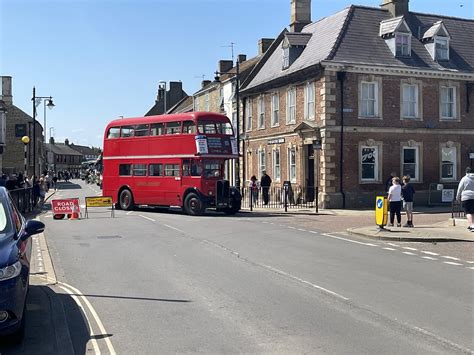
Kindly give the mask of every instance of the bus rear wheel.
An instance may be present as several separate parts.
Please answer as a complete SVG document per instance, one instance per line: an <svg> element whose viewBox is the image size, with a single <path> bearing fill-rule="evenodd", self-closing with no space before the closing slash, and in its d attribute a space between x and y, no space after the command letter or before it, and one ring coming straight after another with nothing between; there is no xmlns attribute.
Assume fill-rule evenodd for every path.
<svg viewBox="0 0 474 355"><path fill-rule="evenodd" d="M134 207L133 196L130 190L126 189L125 189L121 191L119 198L119 203L120 209L125 210L132 210Z"/></svg>
<svg viewBox="0 0 474 355"><path fill-rule="evenodd" d="M195 216L198 216L204 214L204 210L203 204L200 198L194 193L191 193L185 197L184 208L187 214Z"/></svg>

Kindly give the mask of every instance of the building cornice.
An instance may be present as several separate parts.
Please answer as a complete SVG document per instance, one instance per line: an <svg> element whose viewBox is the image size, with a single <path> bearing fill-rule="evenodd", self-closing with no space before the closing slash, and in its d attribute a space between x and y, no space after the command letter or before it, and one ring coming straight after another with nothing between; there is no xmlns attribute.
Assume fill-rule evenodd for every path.
<svg viewBox="0 0 474 355"><path fill-rule="evenodd" d="M398 76L406 76L424 78L444 79L457 80L470 81L474 80L474 73L462 72L450 70L441 70L429 69L415 68L393 67L389 67L385 65L359 64L329 61L324 61L320 64L327 70L342 71L354 73L372 74L376 74Z"/></svg>
<svg viewBox="0 0 474 355"><path fill-rule="evenodd" d="M405 135L424 134L446 135L450 134L463 135L474 135L474 129L470 129L462 128L458 129L426 128L406 128L384 127L374 127L352 126L344 126L344 133L372 133L395 134L407 134ZM321 132L340 132L340 126L328 126L320 128Z"/></svg>

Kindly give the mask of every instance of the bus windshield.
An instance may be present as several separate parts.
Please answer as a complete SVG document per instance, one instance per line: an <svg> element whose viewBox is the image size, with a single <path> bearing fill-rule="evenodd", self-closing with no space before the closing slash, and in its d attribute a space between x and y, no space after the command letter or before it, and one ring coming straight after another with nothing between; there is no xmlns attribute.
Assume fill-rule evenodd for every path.
<svg viewBox="0 0 474 355"><path fill-rule="evenodd" d="M208 178L211 177L221 177L222 165L222 163L218 161L203 161L204 175L204 177Z"/></svg>
<svg viewBox="0 0 474 355"><path fill-rule="evenodd" d="M202 120L198 120L198 129L200 134L216 134L229 135L233 135L233 131L232 126L229 122L215 122Z"/></svg>

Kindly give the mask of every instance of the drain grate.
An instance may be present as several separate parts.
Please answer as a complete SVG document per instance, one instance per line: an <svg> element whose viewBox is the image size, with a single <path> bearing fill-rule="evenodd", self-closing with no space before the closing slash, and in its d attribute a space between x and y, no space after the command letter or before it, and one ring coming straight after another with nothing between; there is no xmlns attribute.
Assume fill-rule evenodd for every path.
<svg viewBox="0 0 474 355"><path fill-rule="evenodd" d="M122 236L116 235L104 235L102 236L97 236L97 239L118 239L122 238Z"/></svg>

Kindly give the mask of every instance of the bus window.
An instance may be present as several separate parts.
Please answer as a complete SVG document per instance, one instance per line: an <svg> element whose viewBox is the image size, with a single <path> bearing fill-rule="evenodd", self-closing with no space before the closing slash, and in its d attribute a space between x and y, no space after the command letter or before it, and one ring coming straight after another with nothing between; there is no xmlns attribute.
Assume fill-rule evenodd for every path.
<svg viewBox="0 0 474 355"><path fill-rule="evenodd" d="M220 134L229 135L233 135L233 131L232 126L230 123L226 122L221 122L223 123L216 123L217 131Z"/></svg>
<svg viewBox="0 0 474 355"><path fill-rule="evenodd" d="M179 164L165 164L165 176L179 176L180 171L179 166Z"/></svg>
<svg viewBox="0 0 474 355"><path fill-rule="evenodd" d="M196 127L193 121L184 121L183 126L183 133L189 134L193 134L196 133Z"/></svg>
<svg viewBox="0 0 474 355"><path fill-rule="evenodd" d="M217 134L215 124L212 122L200 122L198 123L199 133L204 134Z"/></svg>
<svg viewBox="0 0 474 355"><path fill-rule="evenodd" d="M149 125L147 124L139 124L141 125L137 125L133 128L135 129L134 135L137 136L148 136L149 134Z"/></svg>
<svg viewBox="0 0 474 355"><path fill-rule="evenodd" d="M119 138L120 134L120 127L111 127L109 130L107 137L108 138Z"/></svg>
<svg viewBox="0 0 474 355"><path fill-rule="evenodd" d="M195 160L192 161L191 170L191 176L201 176L202 172L202 166L200 162Z"/></svg>
<svg viewBox="0 0 474 355"><path fill-rule="evenodd" d="M146 164L134 164L133 167L133 176L146 176Z"/></svg>
<svg viewBox="0 0 474 355"><path fill-rule="evenodd" d="M121 137L125 138L128 137L132 137L134 133L134 127L132 126L123 126L121 129Z"/></svg>
<svg viewBox="0 0 474 355"><path fill-rule="evenodd" d="M163 174L163 169L162 164L150 164L149 167L149 176L162 176Z"/></svg>
<svg viewBox="0 0 474 355"><path fill-rule="evenodd" d="M220 163L213 161L208 161L204 162L204 177L220 177L221 173L221 167Z"/></svg>
<svg viewBox="0 0 474 355"><path fill-rule="evenodd" d="M191 161L186 159L187 160L183 160L182 165L182 176L190 176L191 166Z"/></svg>
<svg viewBox="0 0 474 355"><path fill-rule="evenodd" d="M120 164L119 167L119 175L122 176L131 176L131 164Z"/></svg>
<svg viewBox="0 0 474 355"><path fill-rule="evenodd" d="M181 132L181 122L168 122L166 125L166 134L180 134Z"/></svg>
<svg viewBox="0 0 474 355"><path fill-rule="evenodd" d="M164 123L153 123L155 124L151 124L151 135L154 136L163 135L164 133Z"/></svg>

